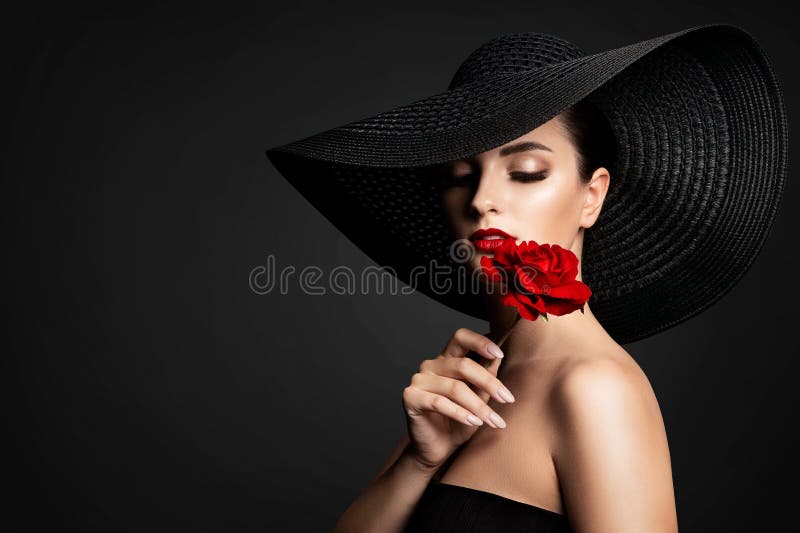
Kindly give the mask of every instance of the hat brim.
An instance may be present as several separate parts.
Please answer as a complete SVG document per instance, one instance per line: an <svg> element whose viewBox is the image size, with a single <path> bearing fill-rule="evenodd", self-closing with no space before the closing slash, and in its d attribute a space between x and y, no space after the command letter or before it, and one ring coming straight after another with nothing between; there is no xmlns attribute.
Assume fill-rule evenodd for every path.
<svg viewBox="0 0 800 533"><path fill-rule="evenodd" d="M787 120L780 86L768 58L750 33L728 24L709 24L535 69L474 82L266 151L271 163L304 197L374 261L390 269L399 279L448 306L486 320L483 298L451 286L439 286L428 275L414 278L414 272L433 263L460 269L451 252L453 240L431 172L441 163L493 149L531 131L583 98L589 98L604 112L615 133L619 149L615 174L599 219L585 234L581 276L593 292L589 305L606 330L621 344L645 338L694 316L722 298L748 270L769 234L784 187L788 150Z"/></svg>

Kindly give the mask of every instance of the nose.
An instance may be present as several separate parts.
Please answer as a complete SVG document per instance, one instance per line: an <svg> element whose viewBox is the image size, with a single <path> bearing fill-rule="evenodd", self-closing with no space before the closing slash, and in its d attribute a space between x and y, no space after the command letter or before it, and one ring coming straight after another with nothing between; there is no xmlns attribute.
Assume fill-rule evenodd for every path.
<svg viewBox="0 0 800 533"><path fill-rule="evenodd" d="M492 172L487 169L481 171L475 192L471 200L469 210L471 215L477 219L484 217L488 214L499 214L503 193L501 185L501 181L498 177L492 176Z"/></svg>

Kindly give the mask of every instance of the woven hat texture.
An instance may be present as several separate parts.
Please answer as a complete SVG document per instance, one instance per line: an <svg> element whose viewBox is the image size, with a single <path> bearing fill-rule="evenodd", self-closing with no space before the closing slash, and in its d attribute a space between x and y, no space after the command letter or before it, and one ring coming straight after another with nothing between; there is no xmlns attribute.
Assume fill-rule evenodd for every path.
<svg viewBox="0 0 800 533"><path fill-rule="evenodd" d="M614 132L618 149L608 193L597 222L585 232L581 277L593 293L588 305L606 330L620 344L641 340L693 317L720 299L742 278L762 248L778 210L787 171L787 118L780 86L768 57L748 31L726 24L706 24L590 55L561 37L535 32L506 34L487 41L466 57L444 92L265 151L272 164L308 201L378 264L391 269L399 279L451 308L486 320L485 302L479 294L431 286L427 277L412 278L412 269L433 263L449 267L454 274L464 270L452 253L454 239L443 211L434 172L443 163L489 150L522 136L586 97L603 112Z"/></svg>

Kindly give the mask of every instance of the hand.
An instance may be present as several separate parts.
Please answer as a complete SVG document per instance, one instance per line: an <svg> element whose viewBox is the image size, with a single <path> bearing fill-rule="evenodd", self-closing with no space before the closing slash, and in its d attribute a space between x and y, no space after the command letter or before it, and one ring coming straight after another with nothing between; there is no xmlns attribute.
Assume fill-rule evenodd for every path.
<svg viewBox="0 0 800 533"><path fill-rule="evenodd" d="M497 377L497 373L503 352L488 338L466 328L459 328L453 335L440 355L422 362L417 373L412 376L411 383L403 391L403 403L406 416L410 441L409 450L416 460L427 467L438 468L457 448L471 437L484 422L495 429L505 427L505 422L487 403L490 397L502 403L514 402L513 395L508 394L507 400L500 391L507 390ZM467 356L471 351L488 361L487 367Z"/></svg>

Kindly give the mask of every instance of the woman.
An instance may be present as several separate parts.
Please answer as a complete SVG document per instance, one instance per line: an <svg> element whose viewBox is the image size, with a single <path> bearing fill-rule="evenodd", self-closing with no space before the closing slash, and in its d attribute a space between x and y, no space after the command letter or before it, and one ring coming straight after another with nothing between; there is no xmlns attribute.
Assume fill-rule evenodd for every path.
<svg viewBox="0 0 800 533"><path fill-rule="evenodd" d="M428 260L465 262L442 253L454 239L470 239L479 250L466 264L477 272L481 257L492 256L490 237L558 244L579 258L579 276L593 291L585 312L551 316L549 320L514 320L517 311L493 292L438 291L430 278L416 287L448 305L490 321L492 333L485 336L463 327L454 332L441 353L424 360L401 395L409 430L381 470L337 522L336 531L677 531L677 519L667 439L658 403L646 376L621 345L657 333L695 315L716 301L742 277L765 241L782 193L786 161L786 121L781 92L767 58L746 31L727 25L705 25L590 56L561 38L536 33L503 35L477 48L459 68L447 92L268 151L271 161L312 203L375 259L394 268L401 279L419 281L411 271Z"/></svg>

